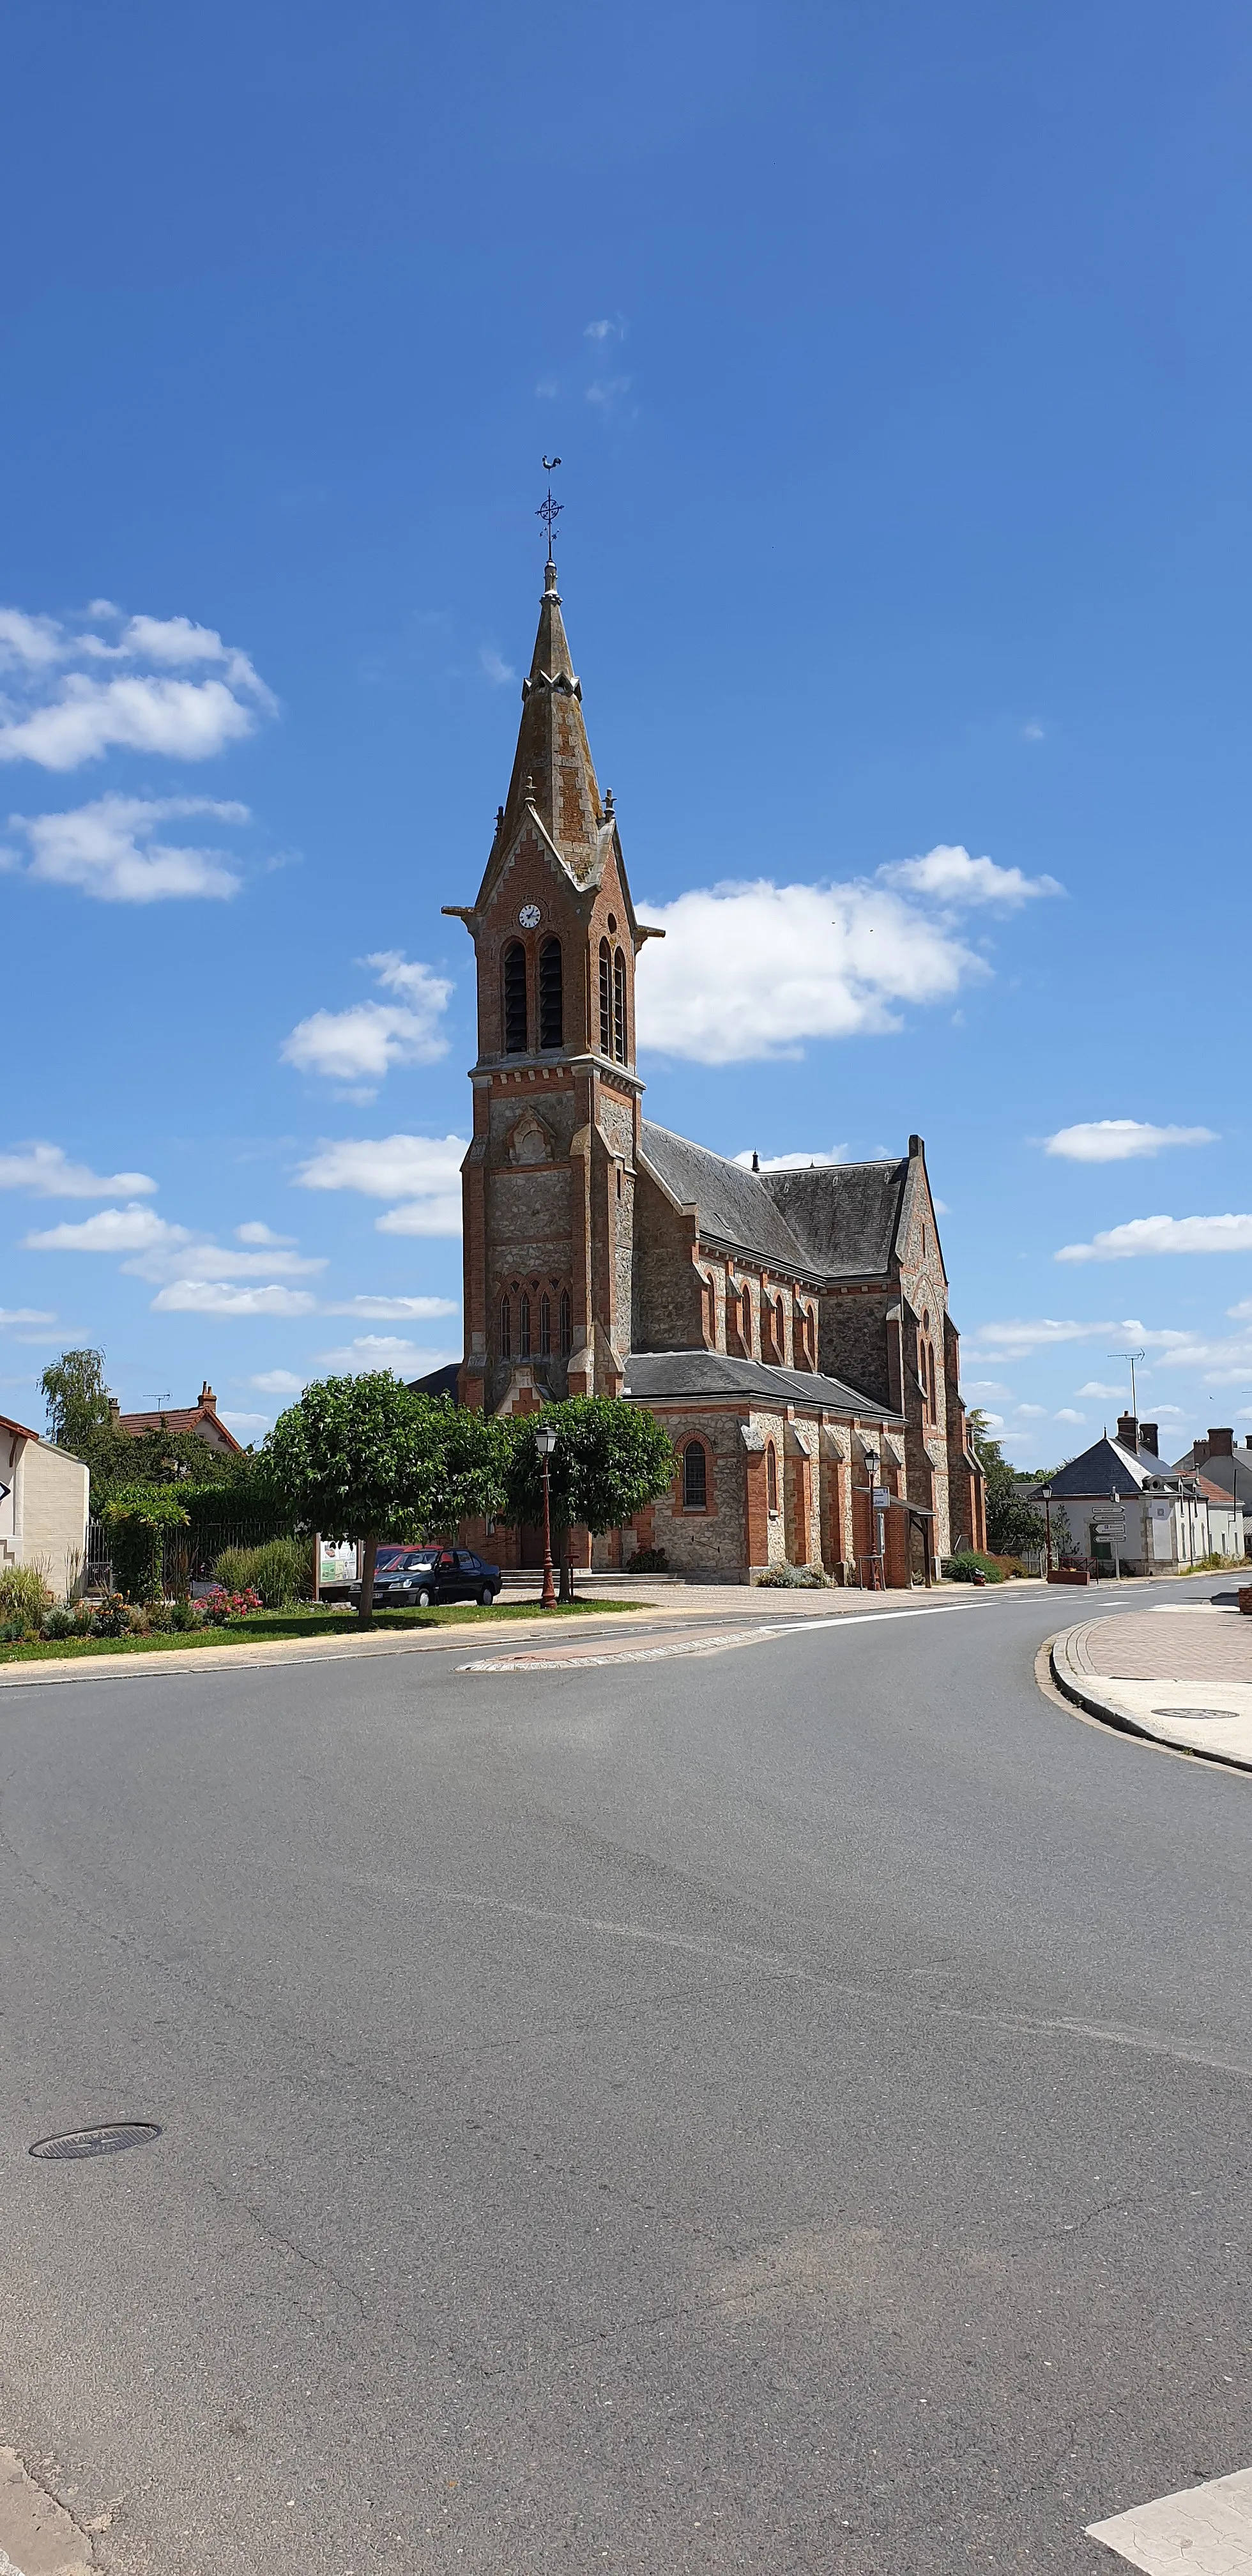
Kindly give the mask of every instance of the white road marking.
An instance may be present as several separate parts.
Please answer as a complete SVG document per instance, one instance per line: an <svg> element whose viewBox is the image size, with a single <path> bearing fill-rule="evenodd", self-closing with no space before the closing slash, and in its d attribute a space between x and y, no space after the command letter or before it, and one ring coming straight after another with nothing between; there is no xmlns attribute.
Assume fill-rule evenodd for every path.
<svg viewBox="0 0 1252 2576"><path fill-rule="evenodd" d="M536 1649L506 1657L473 1660L456 1668L463 1673L493 1673L562 1667L584 1670L606 1665L649 1662L687 1655L707 1655L746 1645L823 1630L843 1630L859 1624L883 1624L890 1620L949 1615L963 1605L945 1604L929 1608L858 1614L837 1614L828 1618L802 1616L742 1630L668 1641L652 1647L613 1649L593 1655L580 1650L575 1640L562 1641L560 1646Z"/></svg>
<svg viewBox="0 0 1252 2576"><path fill-rule="evenodd" d="M1147 2576L1252 2576L1252 2468L1176 2493L1087 2527L1088 2534Z"/></svg>

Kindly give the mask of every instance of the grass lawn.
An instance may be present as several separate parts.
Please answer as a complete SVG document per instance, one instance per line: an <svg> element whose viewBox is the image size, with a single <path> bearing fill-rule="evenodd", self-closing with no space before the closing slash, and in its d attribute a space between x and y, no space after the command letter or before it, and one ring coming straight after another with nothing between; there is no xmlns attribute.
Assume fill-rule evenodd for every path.
<svg viewBox="0 0 1252 2576"><path fill-rule="evenodd" d="M185 1633L160 1633L116 1639L62 1639L0 1645L0 1665L27 1661L145 1654L263 1641L352 1636L361 1633L355 1611L323 1610L298 1606L283 1612L258 1612L245 1620ZM604 1615L651 1606L633 1602L576 1600L546 1614L537 1601L526 1600L486 1609L470 1602L420 1611L377 1611L369 1633L421 1630L453 1625L482 1624L586 1615Z"/></svg>

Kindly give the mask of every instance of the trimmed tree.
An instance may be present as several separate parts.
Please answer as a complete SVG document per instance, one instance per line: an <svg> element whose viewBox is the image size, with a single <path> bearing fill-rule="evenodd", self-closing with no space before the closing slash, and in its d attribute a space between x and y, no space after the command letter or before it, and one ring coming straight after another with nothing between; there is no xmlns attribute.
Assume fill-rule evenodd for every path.
<svg viewBox="0 0 1252 2576"><path fill-rule="evenodd" d="M164 1590L164 1550L169 1535L188 1526L188 1514L171 1485L154 1485L118 1493L104 1507L102 1516L109 1533L114 1588L134 1603L144 1603L161 1598ZM186 1593L185 1578L176 1587Z"/></svg>
<svg viewBox="0 0 1252 2576"><path fill-rule="evenodd" d="M416 1540L450 1534L460 1519L492 1513L500 1504L503 1442L499 1425L481 1416L414 1393L388 1372L316 1380L276 1422L261 1450L266 1482L289 1500L295 1515L311 1530L364 1541L358 1616L363 1627L371 1622L377 1549L381 1539Z"/></svg>
<svg viewBox="0 0 1252 2576"><path fill-rule="evenodd" d="M570 1529L582 1526L595 1535L623 1526L673 1484L677 1458L667 1434L651 1413L614 1399L578 1397L544 1407L541 1415L513 1415L504 1426L508 1436L504 1515L513 1526L541 1522L543 1509L543 1476L533 1433L541 1418L559 1434L550 1464L550 1502L553 1527L558 1536L563 1596L568 1593L567 1542Z"/></svg>
<svg viewBox="0 0 1252 2576"><path fill-rule="evenodd" d="M982 1409L973 1409L966 1416L974 1448L986 1476L987 1544L992 1554L1016 1556L1030 1550L1042 1550L1046 1543L1046 1524L1044 1515L1023 1499L1015 1473L1003 1454L999 1441L991 1434Z"/></svg>

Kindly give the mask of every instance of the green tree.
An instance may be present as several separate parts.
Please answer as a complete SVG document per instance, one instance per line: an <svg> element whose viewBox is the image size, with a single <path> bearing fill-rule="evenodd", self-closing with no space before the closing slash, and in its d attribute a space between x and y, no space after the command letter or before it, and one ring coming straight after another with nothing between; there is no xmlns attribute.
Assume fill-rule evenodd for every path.
<svg viewBox="0 0 1252 2576"><path fill-rule="evenodd" d="M90 1447L100 1447L102 1434L115 1445L125 1434L117 1434L110 1409L110 1395L104 1379L104 1353L97 1348L66 1350L42 1372L41 1385L45 1400L47 1429L50 1442L82 1457Z"/></svg>
<svg viewBox="0 0 1252 2576"><path fill-rule="evenodd" d="M171 1487L152 1484L117 1494L105 1505L102 1516L109 1531L114 1587L134 1603L161 1598L164 1587L164 1543L169 1532L188 1527L188 1513Z"/></svg>
<svg viewBox="0 0 1252 2576"><path fill-rule="evenodd" d="M972 1442L987 1479L987 1539L990 1552L1000 1555L1019 1555L1028 1550L1042 1550L1046 1542L1046 1524L1044 1515L1024 1500L1014 1471L1004 1455L999 1441L991 1434L984 1411L972 1408L967 1417Z"/></svg>
<svg viewBox="0 0 1252 2576"><path fill-rule="evenodd" d="M316 1380L276 1422L260 1453L265 1481L289 1499L297 1516L311 1529L365 1542L358 1616L365 1627L372 1618L374 1576L379 1539L413 1540L449 1534L461 1518L484 1516L496 1510L502 1497L502 1426L478 1414L413 1393L388 1372Z"/></svg>
<svg viewBox="0 0 1252 2576"><path fill-rule="evenodd" d="M550 1462L550 1498L553 1527L559 1535L563 1591L567 1590L566 1543L569 1529L583 1526L595 1535L623 1526L673 1484L676 1456L666 1433L651 1413L614 1399L578 1397L544 1407L542 1419L557 1431L558 1441ZM540 1523L543 1509L543 1478L534 1436L538 1415L515 1415L507 1422L508 1446L504 1516L512 1525Z"/></svg>

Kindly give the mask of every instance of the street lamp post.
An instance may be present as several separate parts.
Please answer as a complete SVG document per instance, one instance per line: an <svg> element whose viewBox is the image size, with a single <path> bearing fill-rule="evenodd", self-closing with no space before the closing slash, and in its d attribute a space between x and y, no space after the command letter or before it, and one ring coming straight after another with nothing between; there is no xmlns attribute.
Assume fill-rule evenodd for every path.
<svg viewBox="0 0 1252 2576"><path fill-rule="evenodd" d="M556 1429L541 1423L535 1430L535 1442L542 1469L544 1546L543 1581L540 1606L547 1611L557 1606L557 1598L554 1586L551 1550L550 1485L550 1462L558 1437Z"/></svg>
<svg viewBox="0 0 1252 2576"><path fill-rule="evenodd" d="M1046 1484L1042 1489L1042 1497L1045 1509L1045 1556L1044 1573L1045 1581L1050 1580L1052 1572L1052 1549L1050 1515L1052 1492L1051 1484Z"/></svg>

